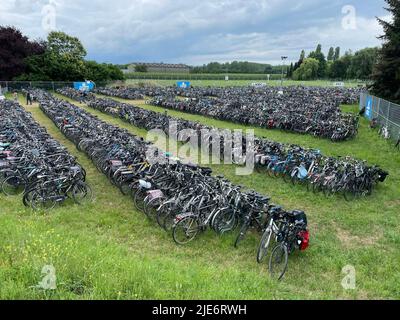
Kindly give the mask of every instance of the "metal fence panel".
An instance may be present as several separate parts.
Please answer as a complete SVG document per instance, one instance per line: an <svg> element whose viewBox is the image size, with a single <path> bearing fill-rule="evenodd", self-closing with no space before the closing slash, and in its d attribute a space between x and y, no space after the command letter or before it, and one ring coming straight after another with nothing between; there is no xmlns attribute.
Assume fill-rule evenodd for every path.
<svg viewBox="0 0 400 320"><path fill-rule="evenodd" d="M48 90L54 90L65 87L73 87L73 81L0 81L0 86L1 90L0 91L4 93L6 92L10 92L14 90L21 90L27 88L38 88ZM109 82L96 82L96 86L106 86Z"/></svg>
<svg viewBox="0 0 400 320"><path fill-rule="evenodd" d="M362 93L360 97L360 109L365 108L371 107L371 117L377 119L380 126L386 126L390 132L390 136L394 139L398 139L400 136L400 105L396 104L380 98L370 95L367 93ZM370 100L372 102L370 106L368 106Z"/></svg>

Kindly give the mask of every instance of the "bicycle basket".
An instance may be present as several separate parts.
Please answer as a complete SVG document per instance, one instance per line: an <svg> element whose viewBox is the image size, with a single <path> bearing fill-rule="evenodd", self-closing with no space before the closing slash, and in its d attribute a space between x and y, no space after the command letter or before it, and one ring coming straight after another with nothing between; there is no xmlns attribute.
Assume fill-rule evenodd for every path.
<svg viewBox="0 0 400 320"><path fill-rule="evenodd" d="M114 167L118 167L123 165L122 161L118 160L110 160L111 165Z"/></svg>
<svg viewBox="0 0 400 320"><path fill-rule="evenodd" d="M160 190L150 190L152 191L148 191L147 193L149 197L149 199L150 199L153 200L151 199L162 198L164 196L163 192Z"/></svg>

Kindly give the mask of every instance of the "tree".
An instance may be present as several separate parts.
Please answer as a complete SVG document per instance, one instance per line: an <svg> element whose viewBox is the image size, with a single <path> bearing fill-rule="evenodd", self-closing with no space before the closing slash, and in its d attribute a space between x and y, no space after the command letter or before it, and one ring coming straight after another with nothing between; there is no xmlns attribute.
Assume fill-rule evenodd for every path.
<svg viewBox="0 0 400 320"><path fill-rule="evenodd" d="M119 68L115 66L107 64L99 64L93 61L85 61L86 51L78 38L73 37L61 32L51 32L48 37L46 49L44 53L31 56L25 59L26 68L26 72L17 78L20 80L43 81L76 81L88 79L95 81L108 80L119 80L125 78Z"/></svg>
<svg viewBox="0 0 400 320"><path fill-rule="evenodd" d="M300 66L293 74L293 79L298 80L309 80L316 79L318 74L319 62L317 59L311 58L306 58Z"/></svg>
<svg viewBox="0 0 400 320"><path fill-rule="evenodd" d="M292 78L294 70L294 65L295 64L291 63L288 70L287 75L288 78Z"/></svg>
<svg viewBox="0 0 400 320"><path fill-rule="evenodd" d="M305 58L305 51L303 50L302 49L298 62L295 63L293 67L293 72L295 71L300 67L303 62Z"/></svg>
<svg viewBox="0 0 400 320"><path fill-rule="evenodd" d="M96 82L114 80L120 80L124 78L122 71L118 67L111 64L100 64L94 61L85 61L85 78Z"/></svg>
<svg viewBox="0 0 400 320"><path fill-rule="evenodd" d="M329 52L327 58L328 61L332 61L334 60L335 52L334 48L332 47L330 47Z"/></svg>
<svg viewBox="0 0 400 320"><path fill-rule="evenodd" d="M271 65L267 65L264 69L264 73L267 74L271 74L273 73L273 69Z"/></svg>
<svg viewBox="0 0 400 320"><path fill-rule="evenodd" d="M300 55L300 59L299 60L303 61L305 58L305 50L302 50Z"/></svg>
<svg viewBox="0 0 400 320"><path fill-rule="evenodd" d="M148 69L146 65L136 65L135 67L135 71L137 72L141 72L145 73L149 70Z"/></svg>
<svg viewBox="0 0 400 320"><path fill-rule="evenodd" d="M207 64L200 67L195 67L190 71L193 73L252 73L256 74L269 73L275 73L275 69L269 64L256 63L245 61L234 61L232 62L220 63L216 62L212 62ZM276 72L278 73L281 71L279 70Z"/></svg>
<svg viewBox="0 0 400 320"><path fill-rule="evenodd" d="M55 54L59 56L69 56L74 59L81 60L88 54L78 38L70 36L63 32L56 32L54 31L49 33L47 40L47 47L49 52Z"/></svg>
<svg viewBox="0 0 400 320"><path fill-rule="evenodd" d="M23 75L17 80L36 80L39 76L44 78L40 80L66 81L77 81L85 79L85 67L84 60L79 60L71 58L69 55L64 55L60 56L47 50L44 54L30 57L26 59L27 69L27 73Z"/></svg>
<svg viewBox="0 0 400 320"><path fill-rule="evenodd" d="M0 80L11 80L20 75L26 71L26 66L25 59L30 56L41 54L45 51L45 44L42 42L31 41L26 37L22 35L20 31L13 27L4 27L0 26Z"/></svg>
<svg viewBox="0 0 400 320"><path fill-rule="evenodd" d="M352 56L351 54L347 54L337 60L335 60L330 68L330 72L329 77L333 79L338 79L343 80L347 78L348 78L348 71L352 61Z"/></svg>
<svg viewBox="0 0 400 320"><path fill-rule="evenodd" d="M378 57L378 61L374 69L373 76L372 74L373 83L371 87L372 92L380 97L396 102L400 102L400 2L397 0L385 0L388 5L387 11L391 13L393 17L392 22L389 22L379 19L378 20L383 27L385 34L378 38L384 41L382 48Z"/></svg>
<svg viewBox="0 0 400 320"><path fill-rule="evenodd" d="M333 59L335 61L339 59L340 57L340 47L336 47Z"/></svg>
<svg viewBox="0 0 400 320"><path fill-rule="evenodd" d="M325 57L325 56L322 52L322 48L321 44L318 44L318 45L315 52L311 52L308 57L309 58L313 58L319 61L319 67L317 73L318 78L322 78L326 76L327 63Z"/></svg>
<svg viewBox="0 0 400 320"><path fill-rule="evenodd" d="M350 65L347 72L347 77L353 79L361 79L366 80L370 79L373 71L373 68L376 63L379 50L378 48L366 48L356 52L352 57Z"/></svg>

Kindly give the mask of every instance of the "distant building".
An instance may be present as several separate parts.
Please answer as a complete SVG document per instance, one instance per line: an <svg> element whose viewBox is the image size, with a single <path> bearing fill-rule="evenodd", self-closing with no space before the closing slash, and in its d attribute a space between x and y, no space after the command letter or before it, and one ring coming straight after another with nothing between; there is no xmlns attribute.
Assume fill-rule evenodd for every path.
<svg viewBox="0 0 400 320"><path fill-rule="evenodd" d="M187 65L181 64L177 64L155 63L133 63L128 66L128 69L123 70L124 73L131 73L135 72L136 65L137 66L144 66L147 68L147 72L176 73L189 73L191 68Z"/></svg>

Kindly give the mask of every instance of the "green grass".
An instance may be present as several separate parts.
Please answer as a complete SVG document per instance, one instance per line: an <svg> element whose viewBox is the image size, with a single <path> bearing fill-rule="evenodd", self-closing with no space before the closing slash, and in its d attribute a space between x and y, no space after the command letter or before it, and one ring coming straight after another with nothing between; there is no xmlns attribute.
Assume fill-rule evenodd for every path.
<svg viewBox="0 0 400 320"><path fill-rule="evenodd" d="M338 144L310 137L256 128L256 134L274 140L320 148L326 155L351 155L379 164L390 172L390 177L368 198L349 203L338 197L327 199L321 195L312 195L304 187L287 185L281 180L270 178L261 172L248 176L236 176L234 166L211 166L216 174L223 174L232 181L271 196L274 202L282 204L289 208L300 208L307 211L312 239L310 250L290 257L288 274L281 284L270 280L265 265L256 265L255 252L259 236L251 234L237 251L232 247L233 235L219 237L208 231L187 247L178 247L172 242L171 237L145 218L143 214L135 211L129 197L125 197L98 172L86 156L75 148L37 107L28 107L37 121L46 127L51 135L65 145L88 171L88 178L96 195L96 202L85 206L66 205L47 213L35 213L23 207L21 199L0 197L0 282L0 298L7 299L93 299L206 298L249 299L341 299L364 298L400 298L398 266L400 262L400 198L399 194L400 154L394 150L392 145L380 139L376 132L369 130L367 122L362 120L359 136L354 140ZM41 280L40 271L45 264L52 264L56 267L58 288L53 292L30 288ZM218 127L241 128L247 127L230 123L168 110L170 115L204 122ZM356 268L356 290L344 290L341 285L343 267L349 264ZM82 105L88 111L113 124L126 128L134 134L145 136L147 132ZM146 105L136 101L141 107L159 111L164 109ZM347 106L347 112L356 108Z"/></svg>

